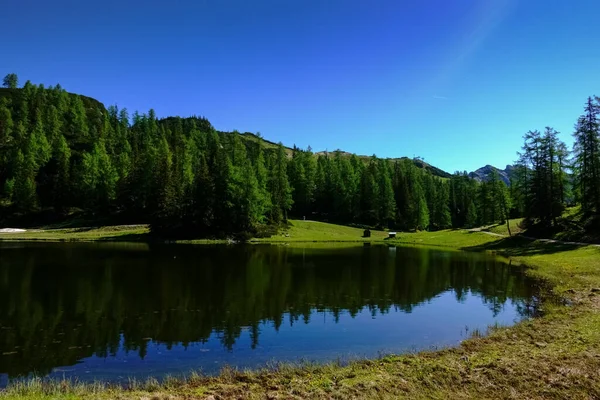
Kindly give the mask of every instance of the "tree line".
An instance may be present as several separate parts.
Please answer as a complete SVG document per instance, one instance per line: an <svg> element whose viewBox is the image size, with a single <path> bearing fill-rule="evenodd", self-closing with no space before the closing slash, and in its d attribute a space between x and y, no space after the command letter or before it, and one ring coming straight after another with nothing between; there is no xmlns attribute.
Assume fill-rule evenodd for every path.
<svg viewBox="0 0 600 400"><path fill-rule="evenodd" d="M598 214L598 186L598 100L591 100L587 114L579 121L576 148L576 180L572 186L565 170L571 166L566 148L551 129L542 134L530 131L512 184L507 188L495 173L483 182L472 180L465 171L446 178L434 175L409 159L387 159L349 155L340 151L315 153L310 149L288 148L265 141L258 135L216 131L205 117L178 117L158 118L153 110L143 114L114 106L106 108L94 99L68 93L59 85L47 88L27 82L19 89L17 76L9 73L0 92L0 219L65 215L73 210L81 210L97 219L109 218L113 221L151 223L153 231L162 235L191 236L223 236L241 232L255 234L266 226L276 226L289 217L324 220L338 223L407 230L459 228L502 222L508 217L524 215L551 221L574 196L590 214Z"/></svg>

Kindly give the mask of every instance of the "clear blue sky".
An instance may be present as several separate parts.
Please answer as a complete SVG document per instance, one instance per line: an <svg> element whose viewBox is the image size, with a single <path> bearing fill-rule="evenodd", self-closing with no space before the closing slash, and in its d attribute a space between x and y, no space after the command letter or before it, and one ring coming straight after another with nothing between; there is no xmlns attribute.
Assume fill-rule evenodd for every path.
<svg viewBox="0 0 600 400"><path fill-rule="evenodd" d="M47 85L59 83L69 91L89 95L108 105L113 104L144 112L153 107L159 116L204 114L217 129L261 132L267 139L316 150L337 149L386 157L417 156L448 171L473 170L488 163L501 167L514 161L525 131L552 126L562 133L562 138L570 144L573 127L587 96L600 93L600 0L374 0L168 1L7 0L1 7L0 23L4 37L0 59L0 75L15 71L21 79Z"/></svg>

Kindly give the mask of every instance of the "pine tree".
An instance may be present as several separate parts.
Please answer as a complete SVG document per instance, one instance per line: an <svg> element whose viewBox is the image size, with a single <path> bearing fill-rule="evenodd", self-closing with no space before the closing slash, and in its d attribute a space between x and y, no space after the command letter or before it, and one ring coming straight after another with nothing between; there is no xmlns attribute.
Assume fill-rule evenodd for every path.
<svg viewBox="0 0 600 400"><path fill-rule="evenodd" d="M290 210L293 203L292 194L292 190L287 177L287 162L285 150L282 144L279 143L271 169L269 183L269 191L271 195L271 201L272 205L270 215L271 221L277 223L282 220L287 221L287 212Z"/></svg>
<svg viewBox="0 0 600 400"><path fill-rule="evenodd" d="M581 202L582 210L587 217L600 214L600 105L597 97L595 100L590 97L587 101L583 114L579 119L575 129L575 144L574 146L576 183Z"/></svg>
<svg viewBox="0 0 600 400"><path fill-rule="evenodd" d="M246 149L240 138L239 134L235 134L232 138L231 161L231 190L233 207L231 216L232 220L232 229L241 232L249 232L253 230L255 226L262 217L258 202L260 194L256 175L248 158Z"/></svg>
<svg viewBox="0 0 600 400"><path fill-rule="evenodd" d="M4 98L0 100L0 185L4 186L4 184L9 177L12 161L11 154L15 154L13 150L14 145L14 139L13 135L14 125L12 118L12 114L9 108L9 104L8 99ZM12 183L10 189L7 186L5 192L12 191Z"/></svg>
<svg viewBox="0 0 600 400"><path fill-rule="evenodd" d="M164 130L161 135L157 137L154 146L156 149L152 186L155 193L156 200L151 202L149 208L153 211L152 222L152 229L156 231L159 226L166 236L181 230L181 234L186 235L184 224L186 209L186 200L184 191L179 191L176 182L177 169L173 160L173 153L170 148Z"/></svg>
<svg viewBox="0 0 600 400"><path fill-rule="evenodd" d="M34 169L36 172L49 161L52 153L52 149L48 141L44 131L42 120L37 112L35 127L30 136L29 146L30 146L29 150L32 154L35 160Z"/></svg>
<svg viewBox="0 0 600 400"><path fill-rule="evenodd" d="M465 226L468 228L473 228L477 226L479 219L477 212L477 208L474 203L471 199L467 208L466 219Z"/></svg>
<svg viewBox="0 0 600 400"><path fill-rule="evenodd" d="M495 211L492 205L493 201L492 193L490 193L490 185L485 181L480 184L478 188L477 201L478 208L477 213L479 217L478 223L483 226L488 225L494 222L495 217L494 212Z"/></svg>
<svg viewBox="0 0 600 400"><path fill-rule="evenodd" d="M116 190L116 183L118 179L118 175L106 151L105 142L101 139L95 144L92 153L84 153L82 163L81 180L84 193L88 199L90 206L103 211L107 209L111 201L115 198Z"/></svg>
<svg viewBox="0 0 600 400"><path fill-rule="evenodd" d="M129 118L127 110L124 108L118 111L118 117L115 116L114 125L115 137L114 158L113 162L117 170L120 180L123 181L128 178L132 168L132 149L129 138Z"/></svg>
<svg viewBox="0 0 600 400"><path fill-rule="evenodd" d="M401 228L406 229L412 228L409 222L411 218L410 203L411 195L409 191L409 187L405 163L397 160L394 164L393 181L393 187L395 196L395 200L397 208L396 222Z"/></svg>
<svg viewBox="0 0 600 400"><path fill-rule="evenodd" d="M361 179L361 188L360 192L361 196L360 207L361 213L361 221L369 225L375 225L378 223L379 215L378 201L379 197L379 188L377 180L378 175L377 172L377 160L375 156L372 156L367 167L363 169Z"/></svg>
<svg viewBox="0 0 600 400"><path fill-rule="evenodd" d="M415 227L416 230L426 230L430 223L429 212L425 198L424 194L418 197L418 202L416 206L416 218L417 216Z"/></svg>
<svg viewBox="0 0 600 400"><path fill-rule="evenodd" d="M360 180L357 174L353 163L348 157L340 155L337 161L337 170L339 173L340 185L340 190L338 193L339 198L338 203L339 204L338 215L342 222L354 222L358 214L357 199L359 196L359 190Z"/></svg>
<svg viewBox="0 0 600 400"><path fill-rule="evenodd" d="M524 173L521 177L526 206L524 215L530 220L538 220L546 226L556 223L556 218L561 215L564 208L560 187L564 187L565 174L563 170L564 166L559 159L562 155L565 146L557 137L558 133L554 129L547 127L543 135L537 131L530 131L524 136L525 142L522 153L519 153L519 169Z"/></svg>
<svg viewBox="0 0 600 400"><path fill-rule="evenodd" d="M423 180L421 171L417 170L417 168L411 160L406 160L406 173L407 171L408 192L410 196L408 203L408 225L411 229L420 230L428 229L430 222L430 211L428 207L423 186Z"/></svg>
<svg viewBox="0 0 600 400"><path fill-rule="evenodd" d="M78 96L73 96L69 98L69 104L66 113L66 125L63 133L67 139L75 143L85 143L89 141L89 131L85 109L82 99Z"/></svg>
<svg viewBox="0 0 600 400"><path fill-rule="evenodd" d="M446 229L452 227L452 219L449 205L450 201L449 185L439 182L439 187L437 191L436 208L437 212L436 219L436 228L441 229Z"/></svg>
<svg viewBox="0 0 600 400"><path fill-rule="evenodd" d="M3 86L7 88L16 89L18 86L18 77L15 73L11 73L6 75L3 79Z"/></svg>
<svg viewBox="0 0 600 400"><path fill-rule="evenodd" d="M429 174L424 174L422 177L422 185L425 197L429 212L429 225L428 229L435 228L436 218L438 214L437 205L437 188L434 182L434 178Z"/></svg>
<svg viewBox="0 0 600 400"><path fill-rule="evenodd" d="M298 217L307 215L311 213L313 205L315 193L315 187L316 161L310 149L304 151L294 147L291 160L288 165L288 173L290 184L293 189L293 213Z"/></svg>
<svg viewBox="0 0 600 400"><path fill-rule="evenodd" d="M12 118L12 114L9 108L9 102L7 98L2 98L0 101L0 151L4 154L8 147L11 143L13 139L12 134L14 127L14 123Z"/></svg>
<svg viewBox="0 0 600 400"><path fill-rule="evenodd" d="M55 146L56 142L59 140L62 135L62 123L58 110L54 105L49 105L46 118L47 122L45 127L47 132L47 137L51 147Z"/></svg>
<svg viewBox="0 0 600 400"><path fill-rule="evenodd" d="M210 173L207 161L205 155L201 154L199 162L199 166L195 176L194 201L188 215L192 229L201 234L206 233L210 230L214 222L214 204L215 200L214 185Z"/></svg>
<svg viewBox="0 0 600 400"><path fill-rule="evenodd" d="M55 142L54 156L57 166L57 170L54 176L53 189L53 205L56 211L62 212L69 203L70 185L70 165L71 151L63 135L61 133L59 137Z"/></svg>
<svg viewBox="0 0 600 400"><path fill-rule="evenodd" d="M225 150L219 145L216 149L214 165L210 172L214 178L215 195L214 210L214 214L215 226L219 234L223 234L231 231L231 225L233 218L232 214L234 205L233 203L232 182L232 167L231 162Z"/></svg>
<svg viewBox="0 0 600 400"><path fill-rule="evenodd" d="M258 195L257 199L258 203L257 205L259 212L263 217L260 219L263 219L266 214L271 207L271 201L270 194L268 190L268 172L265 165L264 154L262 147L262 144L259 143L254 167L255 173L257 180L257 185Z"/></svg>
<svg viewBox="0 0 600 400"><path fill-rule="evenodd" d="M240 170L241 173L239 185L239 195L238 199L239 209L238 222L236 230L243 232L252 232L258 223L262 222L264 218L264 210L260 202L260 194L258 182L256 175L249 159L246 158L242 163Z"/></svg>
<svg viewBox="0 0 600 400"><path fill-rule="evenodd" d="M378 162L378 196L377 203L379 224L388 228L395 218L396 206L391 178L390 174L388 161L381 158Z"/></svg>
<svg viewBox="0 0 600 400"><path fill-rule="evenodd" d="M34 155L31 151L25 154L20 150L18 150L16 160L15 171L16 171L14 180L12 198L13 202L18 210L22 212L32 211L37 206L37 199L35 177L35 160Z"/></svg>
<svg viewBox="0 0 600 400"><path fill-rule="evenodd" d="M342 152L336 151L328 164L328 187L327 193L331 208L330 212L333 220L337 222L348 220L350 211L352 193L351 195L350 191L351 189L346 187L346 181L343 176L341 171L343 160L341 153Z"/></svg>
<svg viewBox="0 0 600 400"><path fill-rule="evenodd" d="M490 174L489 174L485 183L489 197L486 206L490 209L491 219L486 223L502 223L509 217L508 212L510 208L510 200L508 194L508 189L504 182L500 180L499 174L496 170L492 170Z"/></svg>

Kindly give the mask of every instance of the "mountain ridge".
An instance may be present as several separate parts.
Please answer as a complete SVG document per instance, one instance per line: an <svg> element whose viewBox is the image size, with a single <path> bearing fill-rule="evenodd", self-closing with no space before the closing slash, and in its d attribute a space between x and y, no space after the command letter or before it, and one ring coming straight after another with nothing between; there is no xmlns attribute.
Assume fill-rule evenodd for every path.
<svg viewBox="0 0 600 400"><path fill-rule="evenodd" d="M514 170L514 166L509 164L503 170L488 164L468 174L469 177L478 181L484 181L489 179L490 174L494 171L498 174L499 178L508 186Z"/></svg>

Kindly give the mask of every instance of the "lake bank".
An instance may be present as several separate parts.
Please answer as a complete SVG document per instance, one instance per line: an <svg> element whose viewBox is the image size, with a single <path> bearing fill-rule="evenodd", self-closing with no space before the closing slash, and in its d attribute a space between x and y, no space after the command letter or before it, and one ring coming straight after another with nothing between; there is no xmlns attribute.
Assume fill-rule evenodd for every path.
<svg viewBox="0 0 600 400"><path fill-rule="evenodd" d="M470 232L464 230L451 230L432 232L425 231L416 233L398 232L396 239L388 239L388 232L371 230L371 237L363 237L364 229L314 221L290 220L289 226L271 237L251 239L248 243L266 243L281 244L304 243L373 243L377 242L418 244L453 248L483 244L490 240L483 235L466 235ZM0 241L80 242L109 241L164 242L202 244L231 243L229 239L164 240L150 236L150 226L146 224L126 225L48 228L26 229L28 230L16 229L0 234Z"/></svg>
<svg viewBox="0 0 600 400"><path fill-rule="evenodd" d="M191 376L184 381L168 380L161 385L153 381L135 385L129 390L102 385L48 385L35 381L13 386L2 394L7 398L212 398L266 398L290 397L311 398L398 398L493 398L521 397L534 398L587 398L600 396L600 290L599 249L592 247L569 246L495 237L481 233L464 231L442 231L400 235L393 243L451 247L464 250L491 251L532 267L526 273L546 281L556 295L569 299L570 307L544 302L544 317L526 321L509 328L492 328L489 337L469 339L453 349L354 362L344 366L337 365L283 366L277 369L249 372L226 371L217 377Z"/></svg>
<svg viewBox="0 0 600 400"><path fill-rule="evenodd" d="M225 239L166 240L150 236L150 226L146 224L140 225L125 225L58 228L44 228L23 230L17 229L0 234L0 241L46 241L50 242L105 241L148 241L182 243L202 244L207 243L228 243L232 241ZM363 238L363 229L312 221L290 220L289 226L277 234L267 238L251 239L248 243L279 243L302 242L355 242L359 243L383 241L389 235L385 232L373 230L370 238Z"/></svg>

